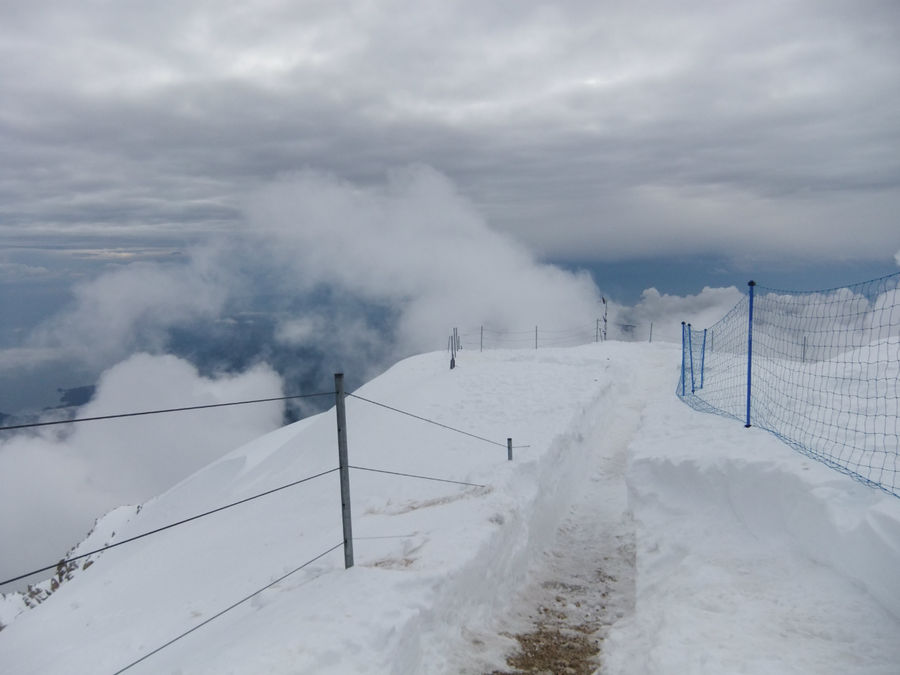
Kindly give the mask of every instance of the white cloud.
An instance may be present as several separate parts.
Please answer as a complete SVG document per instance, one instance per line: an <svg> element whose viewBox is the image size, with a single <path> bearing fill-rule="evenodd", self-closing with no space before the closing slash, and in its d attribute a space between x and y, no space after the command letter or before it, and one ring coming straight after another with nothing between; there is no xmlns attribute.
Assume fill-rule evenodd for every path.
<svg viewBox="0 0 900 675"><path fill-rule="evenodd" d="M313 342L318 342L327 329L324 318L318 316L312 317L307 316L299 318L291 319L281 322L277 327L274 338L279 342L290 345L299 346Z"/></svg>
<svg viewBox="0 0 900 675"><path fill-rule="evenodd" d="M0 441L0 541L4 541L4 554L0 562L0 579L54 561L86 534L95 518L118 505L144 501L239 445L277 427L282 421L283 404L267 403L84 423L67 427L48 427L33 435L21 434ZM103 373L94 399L77 412L83 417L281 396L281 378L268 366L260 365L240 374L202 378L191 364L171 356L135 355Z"/></svg>
<svg viewBox="0 0 900 675"><path fill-rule="evenodd" d="M713 325L738 303L746 295L735 287L719 288L710 288L706 287L699 294L683 296L662 294L654 288L644 289L640 301L633 307L615 306L610 337L622 337L621 324L634 325L634 336L640 339L647 339L651 322L653 326L653 341L681 342L681 321L692 324L695 328L702 329Z"/></svg>
<svg viewBox="0 0 900 675"><path fill-rule="evenodd" d="M215 317L221 309L228 293L228 277L211 251L196 250L189 265L178 264L136 263L114 269L90 281L79 284L73 290L75 303L40 326L31 337L30 342L33 346L59 349L86 363L103 367L139 349L159 351L165 346L167 328L184 322Z"/></svg>
<svg viewBox="0 0 900 675"><path fill-rule="evenodd" d="M485 323L500 328L541 323L554 326L593 322L599 309L599 293L588 275L568 273L552 266L540 264L524 246L491 228L445 177L430 168L418 166L395 172L384 186L358 186L323 174L305 173L288 177L257 192L247 207L253 234L261 240L295 286L309 290L323 285L372 304L388 307L398 314L394 327L397 351L404 353L437 348L452 326L475 326ZM282 334L305 333L314 325L303 319L283 328Z"/></svg>
<svg viewBox="0 0 900 675"><path fill-rule="evenodd" d="M361 383L386 369L395 359L394 332L379 327L351 307L335 304L308 310L300 318L285 318L276 327L274 339L284 346L294 348L309 348L319 355L321 362L313 365L322 374L337 372L345 372ZM300 402L300 412L305 411L305 406Z"/></svg>

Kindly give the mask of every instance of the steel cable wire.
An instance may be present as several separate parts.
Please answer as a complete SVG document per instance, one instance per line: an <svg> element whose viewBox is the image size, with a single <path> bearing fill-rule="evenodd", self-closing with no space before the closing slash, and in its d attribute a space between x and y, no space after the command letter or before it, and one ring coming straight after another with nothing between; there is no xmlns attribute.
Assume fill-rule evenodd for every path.
<svg viewBox="0 0 900 675"><path fill-rule="evenodd" d="M63 559L55 563L6 580L0 581L0 586L6 585L34 575L64 566L90 556L164 531L240 505L312 480L337 471L339 467L328 470L278 487L181 520L99 548L83 554Z"/></svg>
<svg viewBox="0 0 900 675"><path fill-rule="evenodd" d="M246 596L195 626L175 637L116 671L113 675L119 675L165 649L181 639L192 633L272 587L332 552L344 545L342 541L322 553L307 561L261 588Z"/></svg>
<svg viewBox="0 0 900 675"><path fill-rule="evenodd" d="M123 413L72 419L31 423L7 426L0 426L0 431L4 431L39 427L123 418L141 416L171 413L214 408L298 399L328 396L335 396L335 391L310 394L305 394L259 399L192 406L146 411Z"/></svg>

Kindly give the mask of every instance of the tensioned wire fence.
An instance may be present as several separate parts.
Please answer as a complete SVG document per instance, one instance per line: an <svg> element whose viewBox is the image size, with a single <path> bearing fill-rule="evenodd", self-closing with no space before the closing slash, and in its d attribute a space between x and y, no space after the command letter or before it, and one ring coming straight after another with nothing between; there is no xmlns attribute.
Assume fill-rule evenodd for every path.
<svg viewBox="0 0 900 675"><path fill-rule="evenodd" d="M614 339L620 341L653 341L653 325L650 321L643 324L631 324L618 321L608 321L604 316L589 323L574 324L563 328L549 328L539 325L525 329L498 328L488 325L459 329L455 328L448 344L452 349L454 337L458 349L462 348L483 351L487 349L531 349L565 347L572 347Z"/></svg>
<svg viewBox="0 0 900 675"><path fill-rule="evenodd" d="M478 350L502 348L511 349L536 349L542 347L562 347L575 346L603 340L597 323L585 324L562 329L550 329L538 326L532 328L516 330L483 326L460 330L458 334L461 346Z"/></svg>
<svg viewBox="0 0 900 675"><path fill-rule="evenodd" d="M385 411L389 414L406 416L449 432L465 436L496 447L506 449L506 460L513 460L513 448L526 446L513 446L511 437L504 443L357 394L344 392L342 374L335 374L335 391L201 405L179 407L1 426L0 431L18 431L48 426L103 422L116 419L140 416L194 412L209 409L295 399L335 396L338 432L338 465L249 496L86 551L72 552L66 557L0 581L0 588L55 569L56 578L42 583L37 587L29 585L26 593L29 597L43 593L42 602L63 583L72 579L74 573L87 570L102 553L150 537L162 536L168 531L227 512L251 502L290 490L301 489L330 474L339 473L340 481L343 540L313 555L284 574L253 590L206 619L174 635L164 643L141 654L115 671L116 675L128 671L224 615L241 606L282 581L319 561L332 552L344 547L344 567L353 567L353 540L377 539L381 537L354 536L350 520L350 471L380 474L401 479L427 481L471 489L485 489L487 485L450 478L396 470L403 467L375 467L350 464L347 457L345 399L351 398ZM389 538L401 538L414 535L393 535Z"/></svg>
<svg viewBox="0 0 900 675"><path fill-rule="evenodd" d="M683 325L682 373L677 388L678 397L696 409L723 415L771 432L794 449L868 485L900 497L900 273L853 285L817 291L792 291L767 288L750 281L748 294L714 326L701 330Z"/></svg>

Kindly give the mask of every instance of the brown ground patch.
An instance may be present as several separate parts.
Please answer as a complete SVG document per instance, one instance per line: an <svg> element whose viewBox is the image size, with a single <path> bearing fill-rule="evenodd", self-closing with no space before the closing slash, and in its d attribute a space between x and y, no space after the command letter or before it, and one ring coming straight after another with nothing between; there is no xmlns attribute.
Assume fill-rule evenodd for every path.
<svg viewBox="0 0 900 675"><path fill-rule="evenodd" d="M514 636L519 643L521 650L507 658L507 663L514 671L494 671L491 675L516 675L536 673L551 673L555 675L591 675L599 665L595 659L599 651L599 641L577 630L540 625L536 631Z"/></svg>
<svg viewBox="0 0 900 675"><path fill-rule="evenodd" d="M568 675L591 675L599 666L599 658L602 635L598 632L603 624L596 600L598 595L581 585L556 581L542 583L543 590L553 592L552 601L539 606L534 621L534 630L507 636L516 639L520 648L506 658L507 665L513 670L494 670L490 675L514 675L537 674Z"/></svg>

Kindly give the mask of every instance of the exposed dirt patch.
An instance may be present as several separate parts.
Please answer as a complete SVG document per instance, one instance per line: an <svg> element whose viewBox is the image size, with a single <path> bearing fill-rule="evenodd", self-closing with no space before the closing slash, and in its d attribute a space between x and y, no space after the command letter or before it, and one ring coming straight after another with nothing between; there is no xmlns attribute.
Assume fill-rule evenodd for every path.
<svg viewBox="0 0 900 675"><path fill-rule="evenodd" d="M617 577L600 570L590 575L592 584L583 584L581 578L555 579L542 582L537 592L543 601L531 617L533 629L513 635L504 634L517 641L519 648L505 658L510 670L494 670L490 675L517 675L543 673L574 675L590 675L598 669L603 638L612 620L607 603L609 595L617 591Z"/></svg>
<svg viewBox="0 0 900 675"><path fill-rule="evenodd" d="M366 510L366 514L402 515L416 510L449 504L466 498L483 496L490 493L494 489L489 486L484 486L465 489L457 493L425 500L411 500L395 505L389 499L383 507L371 507Z"/></svg>
<svg viewBox="0 0 900 675"><path fill-rule="evenodd" d="M590 675L597 667L596 656L600 651L596 640L580 632L570 630L564 631L543 624L535 632L514 636L520 645L520 651L507 658L507 664L516 670L510 671L494 671L491 675L518 675L524 673L546 673L574 675Z"/></svg>
<svg viewBox="0 0 900 675"><path fill-rule="evenodd" d="M413 565L415 559L408 557L402 558L387 558L376 561L371 564L376 567L388 569L406 569Z"/></svg>

